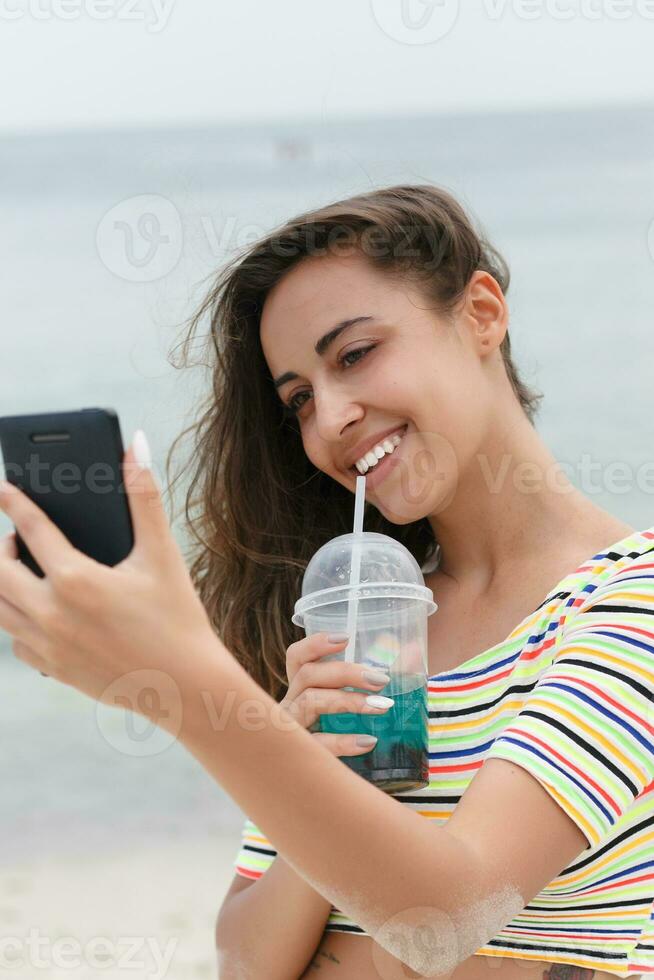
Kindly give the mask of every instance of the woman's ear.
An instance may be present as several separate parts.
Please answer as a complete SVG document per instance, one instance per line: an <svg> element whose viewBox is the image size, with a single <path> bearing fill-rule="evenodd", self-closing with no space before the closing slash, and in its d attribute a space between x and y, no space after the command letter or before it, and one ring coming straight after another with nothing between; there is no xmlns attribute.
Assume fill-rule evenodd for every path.
<svg viewBox="0 0 654 980"><path fill-rule="evenodd" d="M486 356L499 347L507 332L509 317L508 307L500 286L491 274L482 270L475 270L467 288L463 312L467 315L470 328L470 337L476 352L482 356Z"/></svg>

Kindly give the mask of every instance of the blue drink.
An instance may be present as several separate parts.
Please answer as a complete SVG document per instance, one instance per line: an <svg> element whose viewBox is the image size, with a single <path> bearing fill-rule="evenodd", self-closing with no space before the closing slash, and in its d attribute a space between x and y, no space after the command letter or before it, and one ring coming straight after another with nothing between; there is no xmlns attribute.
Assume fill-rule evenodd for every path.
<svg viewBox="0 0 654 980"><path fill-rule="evenodd" d="M385 792L397 792L426 787L429 783L427 687L422 676L412 678L398 674L379 694L395 699L392 707L380 714L344 713L321 714L318 719L321 732L340 734L371 734L379 739L371 750L359 756L341 756L341 760L353 770ZM420 685L412 688L411 683Z"/></svg>

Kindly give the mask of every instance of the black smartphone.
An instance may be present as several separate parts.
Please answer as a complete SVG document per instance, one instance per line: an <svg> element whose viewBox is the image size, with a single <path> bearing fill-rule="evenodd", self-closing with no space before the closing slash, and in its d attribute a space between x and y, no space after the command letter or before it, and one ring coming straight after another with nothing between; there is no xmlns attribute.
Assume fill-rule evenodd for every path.
<svg viewBox="0 0 654 980"><path fill-rule="evenodd" d="M72 411L0 417L0 442L4 463L6 480L20 489L57 525L74 547L101 563L112 566L126 558L133 546L133 530L125 488L122 462L124 453L118 417L113 409L86 408ZM16 531L18 557L40 578L44 573Z"/></svg>

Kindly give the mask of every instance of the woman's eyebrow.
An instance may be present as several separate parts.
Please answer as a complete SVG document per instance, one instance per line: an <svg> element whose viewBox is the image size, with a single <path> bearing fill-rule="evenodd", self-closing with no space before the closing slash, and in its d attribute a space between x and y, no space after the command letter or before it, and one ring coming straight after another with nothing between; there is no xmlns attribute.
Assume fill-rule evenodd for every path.
<svg viewBox="0 0 654 980"><path fill-rule="evenodd" d="M364 315L342 321L320 338L315 345L315 351L319 356L323 356L333 341L344 331L358 323L377 319L371 315L362 316ZM274 382L275 389L279 388L288 381L293 380L300 376L293 372L286 372L278 377Z"/></svg>

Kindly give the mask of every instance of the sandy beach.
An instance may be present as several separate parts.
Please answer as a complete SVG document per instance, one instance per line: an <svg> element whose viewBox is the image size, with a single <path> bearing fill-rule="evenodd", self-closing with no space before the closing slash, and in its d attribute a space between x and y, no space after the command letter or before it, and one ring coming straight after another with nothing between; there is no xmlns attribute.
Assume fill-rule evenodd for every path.
<svg viewBox="0 0 654 980"><path fill-rule="evenodd" d="M41 980L137 976L146 980L215 978L214 927L217 912L233 876L233 863L240 846L243 816L237 805L178 742L153 755L130 755L124 736L126 712L111 711L100 724L96 703L67 686L43 679L8 653L6 641L0 640L0 688L3 710L0 749L0 975Z"/></svg>
<svg viewBox="0 0 654 980"><path fill-rule="evenodd" d="M239 832L200 842L163 843L131 850L29 862L24 860L0 870L0 973L46 980L97 976L112 980L137 975L140 980L162 980L166 977L215 980L217 973L213 936L217 911L232 878L232 863L240 842Z"/></svg>

